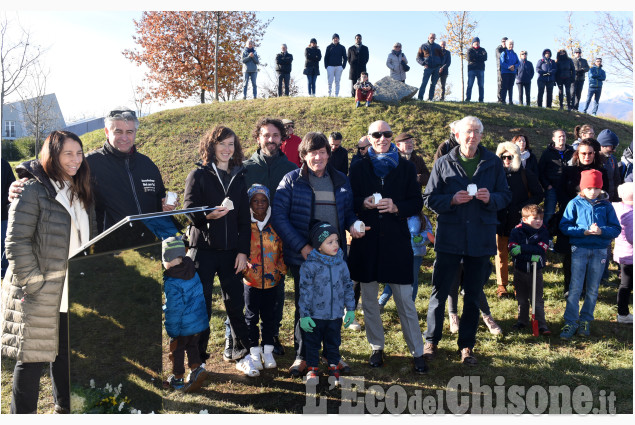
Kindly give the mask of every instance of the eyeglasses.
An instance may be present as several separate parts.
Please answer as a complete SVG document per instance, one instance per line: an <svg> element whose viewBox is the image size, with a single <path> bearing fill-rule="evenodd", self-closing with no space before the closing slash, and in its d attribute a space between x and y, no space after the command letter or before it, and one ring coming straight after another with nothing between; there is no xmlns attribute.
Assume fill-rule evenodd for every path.
<svg viewBox="0 0 635 425"><path fill-rule="evenodd" d="M113 110L109 112L108 117L113 117L127 115L131 115L136 118L136 114L135 111L129 110Z"/></svg>
<svg viewBox="0 0 635 425"><path fill-rule="evenodd" d="M370 133L370 136L376 139L380 139L383 134L384 138L389 139L393 137L393 132L391 131L384 131L382 132L376 132Z"/></svg>
<svg viewBox="0 0 635 425"><path fill-rule="evenodd" d="M513 158L513 156L511 155L503 155L500 157L504 160L512 160Z"/></svg>
<svg viewBox="0 0 635 425"><path fill-rule="evenodd" d="M586 156L590 156L595 154L595 152L593 151L591 152L579 152L579 155Z"/></svg>
<svg viewBox="0 0 635 425"><path fill-rule="evenodd" d="M358 146L358 151L364 150L370 147L370 145L365 145L367 146Z"/></svg>

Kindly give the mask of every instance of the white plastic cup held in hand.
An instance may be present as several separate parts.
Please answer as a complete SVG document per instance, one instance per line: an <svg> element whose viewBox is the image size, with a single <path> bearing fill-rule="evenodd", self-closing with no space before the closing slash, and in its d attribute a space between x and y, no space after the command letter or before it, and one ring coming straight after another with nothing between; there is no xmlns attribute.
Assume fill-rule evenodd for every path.
<svg viewBox="0 0 635 425"><path fill-rule="evenodd" d="M176 205L177 198L177 194L174 192L167 192L166 197L166 205Z"/></svg>
<svg viewBox="0 0 635 425"><path fill-rule="evenodd" d="M375 193L371 196L373 196L373 203L376 204L382 199L382 195L379 193Z"/></svg>
<svg viewBox="0 0 635 425"><path fill-rule="evenodd" d="M358 220L356 221L355 221L353 225L355 230L358 232L363 233L365 233L365 225L362 221Z"/></svg>
<svg viewBox="0 0 635 425"><path fill-rule="evenodd" d="M477 192L478 189L476 184L469 184L467 187L467 191L470 196L474 196L478 193Z"/></svg>

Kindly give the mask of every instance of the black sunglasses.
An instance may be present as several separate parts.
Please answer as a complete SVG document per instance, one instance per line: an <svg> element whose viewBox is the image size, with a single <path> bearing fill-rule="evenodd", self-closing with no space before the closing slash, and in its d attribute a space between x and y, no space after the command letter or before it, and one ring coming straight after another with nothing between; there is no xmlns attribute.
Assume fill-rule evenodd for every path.
<svg viewBox="0 0 635 425"><path fill-rule="evenodd" d="M504 160L512 160L513 158L513 156L511 155L503 155L500 157Z"/></svg>
<svg viewBox="0 0 635 425"><path fill-rule="evenodd" d="M114 117L126 114L133 115L131 116L136 117L136 115L135 111L129 110L113 110L109 112L108 117Z"/></svg>
<svg viewBox="0 0 635 425"><path fill-rule="evenodd" d="M376 132L370 133L370 136L376 139L380 139L382 135L387 139L392 138L393 136L393 132L391 131L385 131L381 132Z"/></svg>
<svg viewBox="0 0 635 425"><path fill-rule="evenodd" d="M370 147L370 145L368 145L366 146L361 147L357 146L359 147L357 148L359 151L364 150Z"/></svg>

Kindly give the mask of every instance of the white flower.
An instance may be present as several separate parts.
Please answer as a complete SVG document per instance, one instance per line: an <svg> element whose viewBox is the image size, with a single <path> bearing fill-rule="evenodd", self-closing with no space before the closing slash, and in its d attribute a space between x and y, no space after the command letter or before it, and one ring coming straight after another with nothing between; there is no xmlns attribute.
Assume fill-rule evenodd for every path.
<svg viewBox="0 0 635 425"><path fill-rule="evenodd" d="M90 379L90 388L94 389L95 387L95 383L94 379Z"/></svg>
<svg viewBox="0 0 635 425"><path fill-rule="evenodd" d="M124 406L125 402L121 402L118 408L118 411L121 412Z"/></svg>
<svg viewBox="0 0 635 425"><path fill-rule="evenodd" d="M130 407L130 413L133 414L142 413L136 409L132 407L131 409Z"/></svg>
<svg viewBox="0 0 635 425"><path fill-rule="evenodd" d="M198 413L201 414L209 414L207 409L203 409L205 410L202 410Z"/></svg>
<svg viewBox="0 0 635 425"><path fill-rule="evenodd" d="M75 393L71 393L71 398L70 402L71 406L71 413L81 413L84 411L85 407L85 398L84 398L79 395Z"/></svg>

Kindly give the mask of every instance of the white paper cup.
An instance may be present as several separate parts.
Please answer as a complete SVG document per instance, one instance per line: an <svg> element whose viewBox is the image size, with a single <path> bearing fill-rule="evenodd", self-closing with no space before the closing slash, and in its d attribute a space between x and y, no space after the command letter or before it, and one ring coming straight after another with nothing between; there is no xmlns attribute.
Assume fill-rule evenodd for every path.
<svg viewBox="0 0 635 425"><path fill-rule="evenodd" d="M476 184L469 184L467 187L467 191L470 196L475 196L477 192L478 189Z"/></svg>
<svg viewBox="0 0 635 425"><path fill-rule="evenodd" d="M361 233L365 233L365 225L362 221L358 220L356 221L355 221L353 225L355 230Z"/></svg>
<svg viewBox="0 0 635 425"><path fill-rule="evenodd" d="M379 193L375 193L372 195L374 199L373 198L374 204L376 204L382 199L382 195Z"/></svg>

